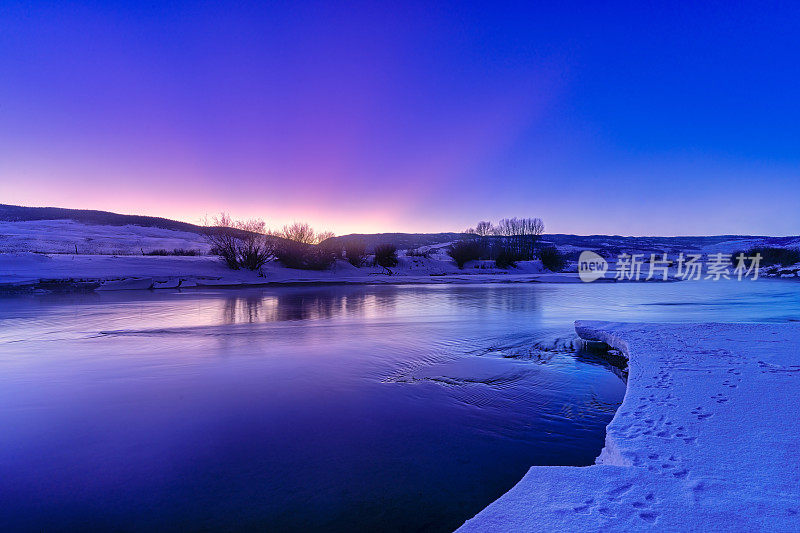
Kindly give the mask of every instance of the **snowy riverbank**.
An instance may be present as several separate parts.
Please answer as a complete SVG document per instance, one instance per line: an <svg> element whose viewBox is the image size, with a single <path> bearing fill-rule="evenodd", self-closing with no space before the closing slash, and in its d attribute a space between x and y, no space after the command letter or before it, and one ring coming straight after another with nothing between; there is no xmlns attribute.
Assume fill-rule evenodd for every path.
<svg viewBox="0 0 800 533"><path fill-rule="evenodd" d="M490 260L469 261L461 270L447 252L451 242L437 242L415 247L415 251L398 248L398 265L390 269L368 266L357 268L342 260L336 261L330 269L320 271L289 269L273 259L259 273L243 270L234 271L227 268L215 257L208 255L211 247L197 226L168 220L157 221L173 228L142 226L131 223L116 225L97 223L89 224L67 219L49 220L12 220L0 220L0 293L48 291L184 288L210 286L235 287L298 284L523 283L580 283L574 262L568 266L573 272L552 273L542 268L541 261L519 261L514 268L500 269ZM653 248L663 245L670 250L681 244L700 253L727 252L766 242L761 238L712 237L655 239L596 236L589 237L549 235L542 243L558 243L562 252L580 252L584 245L609 252L620 249L639 251L646 257ZM428 242L438 235L391 234L360 236L376 242ZM800 272L799 263L793 266L765 269L761 275L797 279ZM142 218L99 213L93 219L117 221ZM611 261L604 281L615 281L615 264ZM779 244L788 245L798 242L793 238L785 238ZM459 234L440 234L439 238L455 238ZM671 281L677 278L674 268L670 273ZM627 243L634 248L621 248Z"/></svg>
<svg viewBox="0 0 800 533"><path fill-rule="evenodd" d="M0 254L0 292L47 290L110 290L216 286L240 287L276 284L358 284L459 283L564 282L581 283L576 273L550 273L543 269L538 261L522 262L515 268L504 270L477 263L459 269L453 262L434 258L400 257L398 266L390 269L368 266L357 268L344 261L337 261L330 269L318 271L285 268L275 261L266 264L261 273L245 270L230 270L215 256L167 256L42 254L19 252Z"/></svg>
<svg viewBox="0 0 800 533"><path fill-rule="evenodd" d="M461 531L791 531L800 530L800 444L800 426L795 407L800 401L800 324L627 324L577 321L576 330L583 339L601 341L625 353L630 362L626 397L607 429L606 445L593 467L533 467L515 487L462 526Z"/></svg>

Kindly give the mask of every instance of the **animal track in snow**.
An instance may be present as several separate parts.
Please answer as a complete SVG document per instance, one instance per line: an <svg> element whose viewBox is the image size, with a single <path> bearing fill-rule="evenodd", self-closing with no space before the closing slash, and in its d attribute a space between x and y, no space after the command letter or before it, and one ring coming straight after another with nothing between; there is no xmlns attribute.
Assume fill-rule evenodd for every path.
<svg viewBox="0 0 800 533"><path fill-rule="evenodd" d="M791 373L800 372L800 365L792 365L786 366L768 363L762 361L758 361L758 364L761 369L761 373Z"/></svg>
<svg viewBox="0 0 800 533"><path fill-rule="evenodd" d="M709 397L714 400L718 403L725 403L729 401L729 399L722 394L720 393L719 393Z"/></svg>
<svg viewBox="0 0 800 533"><path fill-rule="evenodd" d="M605 493L609 498L609 500L614 501L622 495L631 489L634 486L631 484L626 484L619 486L610 490Z"/></svg>
<svg viewBox="0 0 800 533"><path fill-rule="evenodd" d="M592 504L596 501L592 498L589 499L584 501L583 504L575 507L572 509L576 512L582 513L586 513L590 511Z"/></svg>
<svg viewBox="0 0 800 533"><path fill-rule="evenodd" d="M726 386L730 388L736 388L739 386L730 380L726 380L721 384L724 386ZM741 378L736 381L741 382Z"/></svg>
<svg viewBox="0 0 800 533"><path fill-rule="evenodd" d="M618 515L635 517L649 524L655 523L661 514L652 508L656 501L654 493L650 492L631 501L625 501L625 498L634 487L633 483L624 483L606 491L597 498L589 498L584 500L579 504L572 507L573 512L583 515L596 513L608 519L616 518ZM566 508L560 513L569 512Z"/></svg>
<svg viewBox="0 0 800 533"><path fill-rule="evenodd" d="M713 416L713 413L703 412L703 408L699 406L691 411L691 413L696 416L697 420L704 420L709 418Z"/></svg>
<svg viewBox="0 0 800 533"><path fill-rule="evenodd" d="M644 497L644 501L639 500L635 501L631 504L634 509L638 510L638 517L644 521L651 524L656 522L659 516L658 512L654 511L651 507L655 500L655 496L653 493L649 493Z"/></svg>

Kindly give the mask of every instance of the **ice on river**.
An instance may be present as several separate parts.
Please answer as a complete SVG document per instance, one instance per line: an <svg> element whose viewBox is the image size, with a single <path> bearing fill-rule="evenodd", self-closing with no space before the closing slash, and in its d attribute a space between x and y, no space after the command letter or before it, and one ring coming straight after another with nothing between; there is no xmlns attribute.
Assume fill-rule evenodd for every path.
<svg viewBox="0 0 800 533"><path fill-rule="evenodd" d="M533 467L514 488L465 524L460 531L626 531L648 529L664 531L784 531L800 529L800 421L795 410L800 400L800 324L632 324L576 321L576 330L583 339L601 341L624 352L629 359L629 377L625 399L608 427L606 444L594 467Z"/></svg>

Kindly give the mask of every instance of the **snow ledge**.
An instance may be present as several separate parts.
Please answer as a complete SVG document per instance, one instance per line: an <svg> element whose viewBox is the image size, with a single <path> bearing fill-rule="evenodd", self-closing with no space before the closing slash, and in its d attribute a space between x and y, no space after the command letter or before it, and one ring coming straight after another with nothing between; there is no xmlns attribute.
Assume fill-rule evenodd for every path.
<svg viewBox="0 0 800 533"><path fill-rule="evenodd" d="M623 402L607 428L606 445L593 467L532 467L516 486L462 526L461 531L616 531L649 530L669 531L736 530L741 531L800 530L800 421L795 413L800 397L800 324L634 324L581 321L575 323L577 333L586 340L601 341L623 352L629 360L628 388Z"/></svg>

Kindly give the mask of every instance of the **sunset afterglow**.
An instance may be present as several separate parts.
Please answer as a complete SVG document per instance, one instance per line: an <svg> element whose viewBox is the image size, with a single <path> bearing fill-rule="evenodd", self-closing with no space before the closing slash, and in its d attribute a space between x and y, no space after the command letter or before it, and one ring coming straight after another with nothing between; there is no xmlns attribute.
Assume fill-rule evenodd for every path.
<svg viewBox="0 0 800 533"><path fill-rule="evenodd" d="M73 4L25 4L6 3L0 41L0 113L0 203L95 209L162 216L193 222L224 209L239 217L263 217L273 228L298 219L337 233L393 231L460 231L480 220L514 215L543 217L548 232L631 234L790 234L800 224L800 191L796 94L798 75L789 67L799 40L790 14L756 7L651 6L633 2L613 12L602 5L570 9L534 4L487 8L462 2L446 8L414 3L388 10L374 4L296 6L292 3L238 3L230 6L171 3L146 6L122 2L102 10Z"/></svg>

